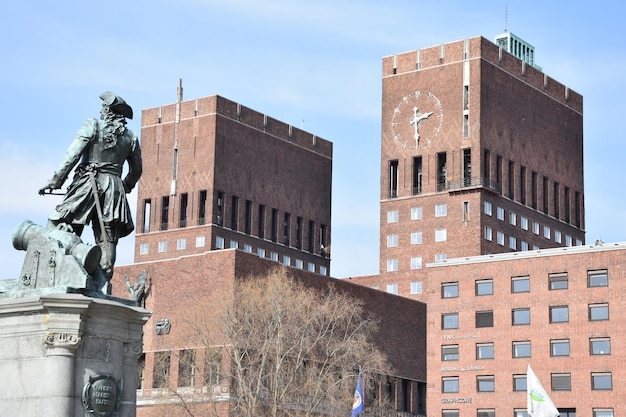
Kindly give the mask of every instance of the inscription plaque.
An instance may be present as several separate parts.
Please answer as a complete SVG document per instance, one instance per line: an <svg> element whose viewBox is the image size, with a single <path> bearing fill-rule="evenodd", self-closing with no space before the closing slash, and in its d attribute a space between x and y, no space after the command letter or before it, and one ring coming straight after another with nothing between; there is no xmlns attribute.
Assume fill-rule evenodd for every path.
<svg viewBox="0 0 626 417"><path fill-rule="evenodd" d="M89 382L84 386L82 396L82 403L87 415L101 417L111 417L117 414L119 402L119 389L118 384L113 377L106 375L98 375L89 379Z"/></svg>

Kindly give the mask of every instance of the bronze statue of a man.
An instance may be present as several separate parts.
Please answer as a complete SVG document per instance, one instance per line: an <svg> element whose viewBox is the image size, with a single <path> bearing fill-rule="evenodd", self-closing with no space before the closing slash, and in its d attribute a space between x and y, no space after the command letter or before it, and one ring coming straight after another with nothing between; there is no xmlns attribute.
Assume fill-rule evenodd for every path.
<svg viewBox="0 0 626 417"><path fill-rule="evenodd" d="M113 274L118 239L131 233L134 229L131 213L126 196L135 186L142 174L142 162L139 141L136 135L126 127L126 118L133 119L133 110L122 98L111 92L105 92L100 95L102 106L100 119L90 119L86 121L67 150L63 159L46 185L39 190L39 194L45 194L61 188L72 170L76 166L74 177L61 203L57 205L49 217L49 226L55 227L61 224L70 225L75 233L80 236L85 225L92 224L95 241L102 251L100 264L105 280L110 280ZM127 175L122 180L122 172L125 161L128 165Z"/></svg>

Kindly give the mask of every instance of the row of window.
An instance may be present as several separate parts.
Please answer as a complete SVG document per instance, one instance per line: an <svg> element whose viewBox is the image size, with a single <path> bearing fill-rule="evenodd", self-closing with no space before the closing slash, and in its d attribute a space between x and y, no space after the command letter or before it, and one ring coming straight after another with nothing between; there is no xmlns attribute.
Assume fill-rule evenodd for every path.
<svg viewBox="0 0 626 417"><path fill-rule="evenodd" d="M299 258L292 261L291 256L286 255L282 255L282 260L279 259L279 253L274 251L267 251L262 248L258 248L255 253L260 257L270 259L274 261L279 262L287 266L291 266L304 270L306 265L306 270L310 272L316 272L316 265L311 262L305 262ZM187 246L187 238L178 238L176 244L176 250L184 250ZM168 252L168 241L158 241L158 253ZM195 248L200 248L205 246L205 236L196 236ZM217 236L216 239L216 249L225 249L225 238ZM140 255L148 255L150 247L149 243L142 243L140 246ZM253 253L253 246L244 243L243 248L244 252ZM231 248L240 249L239 241L231 240L229 246ZM322 275L327 275L327 268L320 264L318 272Z"/></svg>
<svg viewBox="0 0 626 417"><path fill-rule="evenodd" d="M328 227L322 223L319 227L318 236L318 242L315 241L316 223L312 220L308 221L307 231L304 219L298 216L293 223L291 214L286 212L279 216L279 210L274 208L268 210L264 204L256 204L248 200L242 205L238 196L231 196L230 213L230 223L225 226L225 193L218 190L213 220L214 224L225 227L264 239L267 238L273 242L277 242L303 250L305 246L305 232L307 241L306 250L312 253L319 253L323 256L327 255L327 249ZM179 197L178 208L179 213L177 227L182 228L187 227L189 207L191 203L188 193L180 193ZM206 225L208 212L207 203L207 190L199 190L197 197L197 225ZM161 200L160 221L160 230L168 230L170 214L171 196L162 196ZM152 199L145 199L143 205L143 222L142 233L149 233L151 225ZM243 218L240 214L240 206L243 206ZM269 228L265 225L269 215ZM253 231L253 223L256 217L255 228Z"/></svg>
<svg viewBox="0 0 626 417"><path fill-rule="evenodd" d="M608 303L595 303L588 305L588 317L589 321L600 321L609 320L609 307ZM559 306L550 306L549 311L550 323L564 323L569 322L569 306L565 305ZM531 319L530 308L515 308L511 310L512 314L512 325L530 325ZM485 311L475 311L475 322L476 328L493 327L494 319L492 310ZM459 312L442 313L441 328L445 330L450 329L459 329Z"/></svg>
<svg viewBox="0 0 626 417"><path fill-rule="evenodd" d="M587 271L587 287L591 288L596 287L608 287L608 270L603 269L591 270ZM569 279L567 271L557 273L549 273L547 283L549 290L566 290L569 286ZM476 279L474 282L475 289L474 294L478 296L494 295L494 281L492 278ZM510 285L511 293L521 293L530 292L530 276L516 276L511 278ZM447 282L441 284L441 298L455 298L459 297L459 281Z"/></svg>
<svg viewBox="0 0 626 417"><path fill-rule="evenodd" d="M614 417L614 408L592 408L592 417ZM476 417L496 417L495 409L476 409ZM576 417L576 409L567 408L569 409L559 409L560 417ZM442 412L442 417L460 417L459 410L457 409L444 409ZM513 410L513 417L529 417L526 408L517 408Z"/></svg>
<svg viewBox="0 0 626 417"><path fill-rule="evenodd" d="M410 257L410 270L418 270L423 268L423 257L420 256ZM397 272L399 269L399 263L398 259L388 259L386 269L387 272ZM447 254L443 253L435 254L434 259L435 262L444 262L447 258Z"/></svg>
<svg viewBox="0 0 626 417"><path fill-rule="evenodd" d="M423 217L423 212L422 207L412 207L410 211L410 220L421 220ZM439 204L435 206L435 210L434 217L443 217L447 216L447 204ZM387 213L387 223L394 223L399 222L399 210L389 210Z"/></svg>
<svg viewBox="0 0 626 417"><path fill-rule="evenodd" d="M152 380L151 388L158 388L191 387L198 384L209 387L220 385L222 366L222 348L208 348L206 349L186 349L174 351L162 351L154 352L153 357ZM145 377L145 354L140 358L139 365L139 388L145 389L144 383ZM178 366L178 378L175 385L170 377L172 366Z"/></svg>
<svg viewBox="0 0 626 417"><path fill-rule="evenodd" d="M595 337L589 339L589 343L590 355L596 356L599 355L611 355L611 343L609 337ZM552 339L550 342L550 355L553 357L570 357L570 339ZM476 343L475 348L475 356L476 360L494 359L495 355L494 342L488 342L486 343ZM531 341L514 341L512 344L512 358L531 358ZM441 360L445 362L454 361L458 361L460 356L458 344L441 345Z"/></svg>
<svg viewBox="0 0 626 417"><path fill-rule="evenodd" d="M612 390L613 388L611 372L591 372L591 390ZM551 387L552 391L571 391L571 373L551 373ZM476 392L496 392L496 385L494 375L480 375L476 377ZM442 378L442 393L459 393L459 376L446 376ZM518 375L513 375L513 391L527 391L527 377L525 373Z"/></svg>

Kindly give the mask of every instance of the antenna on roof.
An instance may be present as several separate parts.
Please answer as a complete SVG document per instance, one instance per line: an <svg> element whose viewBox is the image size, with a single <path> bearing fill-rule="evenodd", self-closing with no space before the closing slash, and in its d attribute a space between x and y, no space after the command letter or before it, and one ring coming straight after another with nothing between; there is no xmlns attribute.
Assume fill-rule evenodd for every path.
<svg viewBox="0 0 626 417"><path fill-rule="evenodd" d="M508 32L508 4L506 4L505 7L505 27L504 31L505 33Z"/></svg>
<svg viewBox="0 0 626 417"><path fill-rule="evenodd" d="M183 91L182 82L182 78L179 79L179 84L177 90L177 102L182 102L183 98Z"/></svg>

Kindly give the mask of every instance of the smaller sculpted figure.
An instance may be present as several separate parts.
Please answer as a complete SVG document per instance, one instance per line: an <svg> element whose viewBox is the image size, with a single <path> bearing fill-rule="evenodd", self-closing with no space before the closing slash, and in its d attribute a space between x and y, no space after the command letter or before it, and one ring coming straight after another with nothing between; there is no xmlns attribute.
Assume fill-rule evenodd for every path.
<svg viewBox="0 0 626 417"><path fill-rule="evenodd" d="M138 305L143 307L144 305L145 298L147 294L147 284L146 271L143 271L138 277L135 284L131 284L128 278L129 277L125 277L126 287L129 293L131 300L135 301Z"/></svg>
<svg viewBox="0 0 626 417"><path fill-rule="evenodd" d="M104 284L111 279L115 262L118 239L126 236L135 230L126 196L134 187L142 174L142 162L139 141L135 134L126 127L126 119L133 119L133 109L119 96L111 92L105 92L100 95L102 106L99 119L89 119L81 127L51 179L39 190L39 194L44 195L62 187L74 167L74 176L61 203L49 214L48 227L52 228L62 224L70 226L77 235L81 235L85 225L91 224L96 244L101 248L100 266L95 273L94 281ZM129 165L127 174L122 180L122 171L125 162Z"/></svg>

